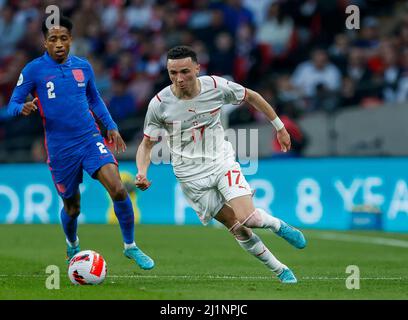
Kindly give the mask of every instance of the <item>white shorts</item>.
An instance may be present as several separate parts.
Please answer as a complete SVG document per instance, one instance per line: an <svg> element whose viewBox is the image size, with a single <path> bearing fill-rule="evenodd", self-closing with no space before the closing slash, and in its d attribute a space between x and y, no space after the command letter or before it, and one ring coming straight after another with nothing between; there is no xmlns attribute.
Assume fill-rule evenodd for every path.
<svg viewBox="0 0 408 320"><path fill-rule="evenodd" d="M187 200L191 206L196 212L201 222L205 225L218 213L225 203L235 198L246 195L251 195L252 193L249 185L241 171L239 163L235 162L228 166L222 167L213 174L204 178L185 182L180 182L181 188Z"/></svg>

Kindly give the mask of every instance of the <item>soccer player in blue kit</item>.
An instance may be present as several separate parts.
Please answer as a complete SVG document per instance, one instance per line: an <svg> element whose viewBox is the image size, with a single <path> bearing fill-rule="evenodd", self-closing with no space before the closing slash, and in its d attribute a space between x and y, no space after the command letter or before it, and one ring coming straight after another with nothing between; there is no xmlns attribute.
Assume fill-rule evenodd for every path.
<svg viewBox="0 0 408 320"><path fill-rule="evenodd" d="M119 222L124 243L124 254L127 258L132 259L143 269L152 269L155 262L137 247L134 240L134 213L131 201L119 175L118 164L114 156L105 144L95 120L94 115L103 123L107 130L107 138L116 152L125 151L126 146L118 130L96 88L93 69L87 60L69 54L72 38L72 23L67 17L61 17L59 26L54 26L48 29L45 21L41 27L45 38L44 44L46 51L44 55L28 63L22 71L9 103L8 110L10 114L27 116L39 109L45 132L45 145L48 157L47 162L56 188L64 203L61 213L61 220L67 243L67 262L80 251L79 240L77 236L77 218L80 213L80 197L79 186L82 182L84 169L92 178L99 180L109 193L114 205L114 210ZM25 102L29 93L36 98L31 101Z"/></svg>

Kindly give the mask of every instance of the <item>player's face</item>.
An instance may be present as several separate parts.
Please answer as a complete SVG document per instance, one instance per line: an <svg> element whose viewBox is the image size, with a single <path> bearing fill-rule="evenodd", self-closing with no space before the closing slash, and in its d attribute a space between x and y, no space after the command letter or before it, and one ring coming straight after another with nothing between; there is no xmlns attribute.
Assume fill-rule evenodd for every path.
<svg viewBox="0 0 408 320"><path fill-rule="evenodd" d="M67 59L72 41L72 37L68 29L64 27L57 28L51 28L48 32L45 40L44 45L47 50L49 55L57 62L62 63Z"/></svg>
<svg viewBox="0 0 408 320"><path fill-rule="evenodd" d="M195 62L189 57L181 59L168 59L167 63L167 67L170 79L177 89L183 91L191 91L197 83L197 76L199 73L199 64Z"/></svg>

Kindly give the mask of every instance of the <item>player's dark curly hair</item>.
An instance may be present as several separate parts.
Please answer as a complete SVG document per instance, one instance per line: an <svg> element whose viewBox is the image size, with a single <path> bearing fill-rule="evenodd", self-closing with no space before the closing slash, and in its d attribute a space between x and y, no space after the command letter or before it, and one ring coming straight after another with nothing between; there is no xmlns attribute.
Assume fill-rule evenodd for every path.
<svg viewBox="0 0 408 320"><path fill-rule="evenodd" d="M192 61L197 63L198 62L196 53L191 47L187 46L177 46L170 49L167 54L167 59L181 59L189 57L193 60Z"/></svg>
<svg viewBox="0 0 408 320"><path fill-rule="evenodd" d="M68 29L69 33L71 33L73 26L73 25L72 21L68 18L64 16L61 16L60 18L59 25L62 27L66 27L64 28ZM42 32L45 38L47 35L49 30L46 23L47 21L47 19L45 19L42 24Z"/></svg>

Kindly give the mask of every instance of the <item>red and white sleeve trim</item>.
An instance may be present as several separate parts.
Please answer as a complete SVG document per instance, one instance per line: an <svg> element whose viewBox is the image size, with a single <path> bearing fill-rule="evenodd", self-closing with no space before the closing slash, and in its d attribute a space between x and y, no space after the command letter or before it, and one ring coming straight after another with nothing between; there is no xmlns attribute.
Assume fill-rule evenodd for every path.
<svg viewBox="0 0 408 320"><path fill-rule="evenodd" d="M152 141L157 141L159 140L158 136L156 139L156 137L152 137L148 135L145 133L144 132L144 136L151 140Z"/></svg>
<svg viewBox="0 0 408 320"><path fill-rule="evenodd" d="M244 86L244 95L243 99L239 102L236 104L238 105L242 104L242 101L243 103L247 95L247 90Z"/></svg>

